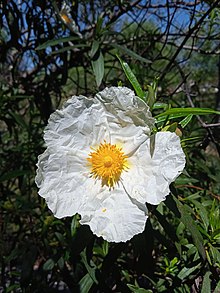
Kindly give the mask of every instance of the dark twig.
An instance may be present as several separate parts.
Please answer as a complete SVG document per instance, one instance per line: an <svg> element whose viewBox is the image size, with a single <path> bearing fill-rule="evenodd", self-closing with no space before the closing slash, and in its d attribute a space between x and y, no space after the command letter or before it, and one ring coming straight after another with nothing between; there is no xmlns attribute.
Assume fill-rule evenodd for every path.
<svg viewBox="0 0 220 293"><path fill-rule="evenodd" d="M217 7L219 5L220 1L218 0L213 3L207 11L192 28L189 29L188 33L176 51L170 61L165 68L162 73L160 77L160 80L164 80L163 79L169 70L176 58L179 54L181 51L183 47L192 35L194 31L196 31L200 26L203 22L206 17L211 13L213 9Z"/></svg>

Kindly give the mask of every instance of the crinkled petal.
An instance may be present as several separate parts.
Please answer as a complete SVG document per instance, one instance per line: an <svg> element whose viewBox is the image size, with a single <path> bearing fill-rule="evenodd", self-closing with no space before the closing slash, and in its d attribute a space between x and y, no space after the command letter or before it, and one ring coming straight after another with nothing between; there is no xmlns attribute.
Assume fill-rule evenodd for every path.
<svg viewBox="0 0 220 293"><path fill-rule="evenodd" d="M124 150L126 154L130 153L131 151L143 142L150 133L155 121L152 117L148 106L141 100L135 95L133 91L125 87L111 87L105 89L97 94L96 97L102 104L107 114L107 118L111 133L111 144L120 144L124 146Z"/></svg>
<svg viewBox="0 0 220 293"><path fill-rule="evenodd" d="M39 189L39 194L44 198L45 198L49 208L57 218L61 218L67 216L71 216L75 214L79 211L80 207L84 205L87 200L87 195L88 191L84 188L88 180L91 180L88 168L86 165L85 152L70 150L64 147L59 149L55 148L48 148L43 154L39 156L37 174L35 181Z"/></svg>
<svg viewBox="0 0 220 293"><path fill-rule="evenodd" d="M175 133L167 132L158 132L155 136L155 148L152 158L150 154L150 139L147 139L136 151L129 159L130 166L127 172L122 174L121 179L126 190L131 197L142 203L158 204L166 198L170 191L169 188L170 183L174 181L180 174L184 168L185 164L185 156L180 144L180 139Z"/></svg>
<svg viewBox="0 0 220 293"><path fill-rule="evenodd" d="M124 150L127 154L146 139L146 135L150 133L154 120L151 116L149 108L145 103L135 96L134 92L124 87L110 87L99 93L93 99L82 96L74 96L65 103L63 108L54 112L50 117L48 124L45 130L44 138L47 146L52 147L55 145L89 151L89 147L95 147L105 140L110 143L124 145Z"/></svg>
<svg viewBox="0 0 220 293"><path fill-rule="evenodd" d="M130 239L135 235L143 232L146 223L147 217L147 210L145 206L145 210L141 209L136 205L132 201L126 193L122 186L117 186L114 190L110 190L105 187L101 189L98 198L97 194L93 194L94 186L91 186L91 192L88 203L78 212L81 214L81 224L85 224L89 225L93 233L104 238L106 240L110 242L124 242Z"/></svg>
<svg viewBox="0 0 220 293"><path fill-rule="evenodd" d="M110 134L106 114L100 104L96 99L90 99L83 96L74 96L66 102L61 110L57 110L50 116L47 127L45 129L44 139L47 146L52 147L55 145L59 147L60 146L64 146L68 147L72 149L74 148L80 150L89 150L89 147L97 144L105 138L108 142L110 139Z"/></svg>
<svg viewBox="0 0 220 293"><path fill-rule="evenodd" d="M106 88L100 92L96 95L97 99L101 101L105 108L107 112L111 113L121 121L121 125L125 124L132 124L139 128L139 126L143 127L146 134L149 135L153 126L155 121L150 112L148 105L135 95L133 91L126 87L112 87Z"/></svg>

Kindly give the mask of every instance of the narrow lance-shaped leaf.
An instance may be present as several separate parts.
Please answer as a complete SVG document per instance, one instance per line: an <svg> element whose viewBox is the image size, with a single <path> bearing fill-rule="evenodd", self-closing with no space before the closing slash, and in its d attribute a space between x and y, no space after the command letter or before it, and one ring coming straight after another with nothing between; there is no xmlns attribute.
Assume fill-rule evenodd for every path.
<svg viewBox="0 0 220 293"><path fill-rule="evenodd" d="M182 269L177 276L179 279L183 280L185 279L191 274L195 271L199 269L201 267L201 263L197 264L196 264L190 267L183 267Z"/></svg>
<svg viewBox="0 0 220 293"><path fill-rule="evenodd" d="M125 53L130 56L134 59L138 60L145 63L151 63L153 62L139 55L133 51L129 49L125 46L122 46L118 44L112 44L110 45L117 49L123 52L123 54Z"/></svg>
<svg viewBox="0 0 220 293"><path fill-rule="evenodd" d="M173 197L176 202L178 209L181 215L181 220L186 227L191 233L193 240L194 243L198 250L198 251L204 260L206 259L206 255L205 250L203 244L203 238L195 222L189 213L189 212L185 206L175 197Z"/></svg>
<svg viewBox="0 0 220 293"><path fill-rule="evenodd" d="M154 153L155 147L155 134L154 134L150 136L150 153L152 159Z"/></svg>
<svg viewBox="0 0 220 293"><path fill-rule="evenodd" d="M91 259L90 264L88 264L86 254L86 250L85 250L81 253L81 257L84 264L88 272L88 273L93 281L94 282L97 284L98 282L95 275L96 270L96 266L95 265L92 261ZM91 264L92 266L89 265Z"/></svg>
<svg viewBox="0 0 220 293"><path fill-rule="evenodd" d="M93 71L95 75L96 81L97 86L99 87L101 84L102 80L104 76L104 59L102 54L101 51L97 60L92 61L92 65Z"/></svg>
<svg viewBox="0 0 220 293"><path fill-rule="evenodd" d="M132 85L135 91L138 96L139 97L145 101L146 94L145 93L142 89L141 86L138 81L136 77L127 63L122 60L118 55L117 57L121 64L122 68L124 71L128 79Z"/></svg>
<svg viewBox="0 0 220 293"><path fill-rule="evenodd" d="M93 58L95 54L96 54L99 49L100 43L96 40L94 40L92 44L91 51L90 49L89 55L92 59Z"/></svg>
<svg viewBox="0 0 220 293"><path fill-rule="evenodd" d="M165 103L160 102L156 102L155 104L154 102L153 109L164 109L165 110L169 108L169 105Z"/></svg>
<svg viewBox="0 0 220 293"><path fill-rule="evenodd" d="M80 292L87 293L89 292L94 282L89 273L88 273L80 280L79 284L80 290Z"/></svg>
<svg viewBox="0 0 220 293"><path fill-rule="evenodd" d="M162 122L166 120L167 118L168 115L170 120L171 119L187 116L190 115L204 115L215 114L220 115L220 112L212 109L204 108L171 108L160 114L154 117L157 119L157 122Z"/></svg>
<svg viewBox="0 0 220 293"><path fill-rule="evenodd" d="M64 37L56 39L53 39L45 42L37 47L36 48L35 50L42 50L46 48L51 46L55 46L59 44L65 43L66 42L70 42L75 40L79 40L79 37L73 36L69 36L71 37Z"/></svg>
<svg viewBox="0 0 220 293"><path fill-rule="evenodd" d="M213 293L219 293L220 291L220 280L219 280L215 289Z"/></svg>
<svg viewBox="0 0 220 293"><path fill-rule="evenodd" d="M191 114L189 115L188 115L182 120L181 120L179 124L180 124L182 128L185 128L192 119L193 115Z"/></svg>
<svg viewBox="0 0 220 293"><path fill-rule="evenodd" d="M12 111L9 111L9 113L22 128L27 129L28 129L28 126L25 121L21 115L16 113Z"/></svg>
<svg viewBox="0 0 220 293"><path fill-rule="evenodd" d="M207 272L206 273L204 277L202 285L201 293L209 293L209 292L211 293L211 282L210 278L211 272L209 271Z"/></svg>
<svg viewBox="0 0 220 293"><path fill-rule="evenodd" d="M152 110L154 104L155 104L157 97L157 88L158 78L155 78L152 84L153 85L148 85L147 88L148 86L147 99L146 98L147 102L147 103Z"/></svg>
<svg viewBox="0 0 220 293"><path fill-rule="evenodd" d="M55 55L71 50L75 50L76 48L80 48L89 47L88 45L84 44L76 44L78 45L70 46L66 46L58 50L53 51L48 55Z"/></svg>
<svg viewBox="0 0 220 293"><path fill-rule="evenodd" d="M155 91L152 86L148 85L147 88L148 86L147 102L147 103L151 109L152 109L152 108L154 104L156 99L156 95Z"/></svg>

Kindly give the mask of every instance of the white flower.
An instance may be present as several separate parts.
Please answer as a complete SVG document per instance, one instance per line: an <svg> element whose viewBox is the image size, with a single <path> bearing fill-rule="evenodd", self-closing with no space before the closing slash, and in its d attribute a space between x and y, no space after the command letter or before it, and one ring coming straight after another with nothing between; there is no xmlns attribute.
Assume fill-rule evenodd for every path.
<svg viewBox="0 0 220 293"><path fill-rule="evenodd" d="M150 135L154 122L148 107L145 103L135 96L134 92L125 87L110 87L99 93L92 99L81 96L74 96L65 103L63 109L55 111L51 116L44 136L47 148L43 154L39 156L36 184L39 188L39 194L46 199L48 206L56 217L60 218L78 213L81 215L81 224L88 224L92 230L97 236L101 236L108 241L119 242L128 240L136 234L141 233L144 229L147 218L147 209L145 203L158 204L169 194L169 185L183 170L185 163L185 157L180 144L180 139L176 134L169 132L158 132L155 136L155 148L152 158L150 154Z"/></svg>

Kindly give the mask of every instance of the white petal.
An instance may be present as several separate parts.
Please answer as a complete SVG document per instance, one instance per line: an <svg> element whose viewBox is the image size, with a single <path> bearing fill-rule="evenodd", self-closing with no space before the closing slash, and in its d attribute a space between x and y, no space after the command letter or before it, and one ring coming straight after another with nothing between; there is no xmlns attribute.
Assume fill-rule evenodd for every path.
<svg viewBox="0 0 220 293"><path fill-rule="evenodd" d="M47 146L55 147L53 145L61 146L65 146L71 148L76 148L80 150L84 150L92 145L100 143L103 139L110 140L109 135L108 122L107 124L106 114L98 101L94 99L89 99L83 96L74 96L65 103L63 108L54 112L50 117L47 127L45 129L45 133L44 138Z"/></svg>
<svg viewBox="0 0 220 293"><path fill-rule="evenodd" d="M129 159L130 167L127 172L123 172L122 177L122 181L125 188L131 197L142 203L158 204L163 201L170 191L169 188L169 184L175 180L180 174L184 168L185 164L185 156L180 144L180 139L175 133L167 132L157 132L155 139L155 147L153 156L151 159L150 150L150 139L143 143Z"/></svg>
<svg viewBox="0 0 220 293"><path fill-rule="evenodd" d="M48 206L55 216L59 218L67 216L71 216L77 213L82 205L87 201L85 189L85 185L91 180L89 177L89 171L86 163L85 154L80 151L70 151L65 148L48 148L43 154L39 156L38 167L36 179L36 183L39 188L39 194L46 199Z"/></svg>
<svg viewBox="0 0 220 293"><path fill-rule="evenodd" d="M149 135L153 126L155 121L150 112L148 105L135 95L133 91L128 88L124 87L109 87L111 88L106 88L102 91L97 94L96 97L102 104L106 111L112 114L116 118L119 120L122 128L128 125L134 125L137 129L141 127L143 132L147 135Z"/></svg>
<svg viewBox="0 0 220 293"><path fill-rule="evenodd" d="M51 147L58 146L65 146L71 148L75 148L89 151L89 147L95 147L105 140L110 143L124 145L124 152L129 153L147 138L145 136L150 134L154 121L147 105L135 95L133 91L125 87L109 87L98 94L93 99L82 96L74 96L65 103L63 108L54 112L50 117L45 132L44 138L47 146Z"/></svg>
<svg viewBox="0 0 220 293"><path fill-rule="evenodd" d="M110 242L124 242L130 239L135 235L143 232L147 219L146 210L144 211L138 208L137 205L133 204L124 190L122 186L116 186L114 190L110 190L106 188L102 188L101 197L94 196L89 198L89 203L83 207L79 213L82 215L81 224L88 224L95 235L103 237L106 240Z"/></svg>
<svg viewBox="0 0 220 293"><path fill-rule="evenodd" d="M127 154L131 153L135 149L143 142L150 133L155 121L152 117L148 106L141 100L135 95L133 91L125 87L109 87L111 88L106 88L101 92L96 95L97 99L101 102L105 110L108 114L107 119L110 130L111 136L111 144L118 144L123 147L123 151Z"/></svg>

